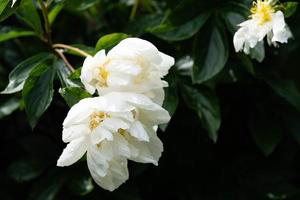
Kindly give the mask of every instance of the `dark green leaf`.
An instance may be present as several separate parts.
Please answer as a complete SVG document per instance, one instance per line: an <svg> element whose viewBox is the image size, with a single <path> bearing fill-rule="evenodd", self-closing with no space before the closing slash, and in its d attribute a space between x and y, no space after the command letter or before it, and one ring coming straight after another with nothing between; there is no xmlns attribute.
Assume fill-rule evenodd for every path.
<svg viewBox="0 0 300 200"><path fill-rule="evenodd" d="M58 3L60 4L55 5L55 7L50 11L48 15L49 23L52 24L53 24L53 23L58 15L62 9L63 9L64 5L63 3Z"/></svg>
<svg viewBox="0 0 300 200"><path fill-rule="evenodd" d="M192 77L194 83L201 83L210 79L220 72L224 67L227 61L229 53L228 48L227 40L225 36L224 30L216 26L214 26L211 31L212 32L206 31L205 37L203 34L199 34L197 38L196 43L194 47L194 58L195 62L194 64Z"/></svg>
<svg viewBox="0 0 300 200"><path fill-rule="evenodd" d="M264 60L265 56L265 50L264 43L262 42L258 42L256 46L255 47L250 49L250 56L252 59L256 59L258 62L262 62Z"/></svg>
<svg viewBox="0 0 300 200"><path fill-rule="evenodd" d="M24 88L22 94L24 101L26 111L31 127L34 128L38 120L46 110L49 106L52 100L53 96L53 81L56 71L55 65L53 65L52 61L46 60L34 68L31 72L25 83Z"/></svg>
<svg viewBox="0 0 300 200"><path fill-rule="evenodd" d="M60 59L56 59L54 62L54 64L56 67L58 76L60 80L62 86L65 87L79 87L79 85L74 81L69 78L71 74L71 72L67 67L64 62Z"/></svg>
<svg viewBox="0 0 300 200"><path fill-rule="evenodd" d="M292 105L299 111L300 111L300 92L295 83L293 80L286 80L282 79L276 74L266 70L267 71L263 72L263 77L268 84L277 94L283 98Z"/></svg>
<svg viewBox="0 0 300 200"><path fill-rule="evenodd" d="M193 36L200 30L207 20L211 14L207 13L203 13L205 14L201 14L195 18L180 26L174 27L169 27L166 25L161 25L155 28L150 30L151 33L162 39L169 41L179 41L187 39Z"/></svg>
<svg viewBox="0 0 300 200"><path fill-rule="evenodd" d="M16 28L6 27L2 27L0 30L0 42L6 41L12 39L19 37L32 36L36 35L35 34L34 32L20 29Z"/></svg>
<svg viewBox="0 0 300 200"><path fill-rule="evenodd" d="M30 181L36 178L41 175L44 171L46 167L45 162L42 162L36 159L31 158L27 157L24 157L11 163L8 169L8 173L11 178L18 182L23 182Z"/></svg>
<svg viewBox="0 0 300 200"><path fill-rule="evenodd" d="M9 115L17 109L19 108L19 103L20 105L19 99L15 98L11 98L9 99L0 105L0 119L2 119L4 117Z"/></svg>
<svg viewBox="0 0 300 200"><path fill-rule="evenodd" d="M164 89L165 93L165 99L163 104L163 108L164 108L169 112L170 116L173 116L177 108L179 102L177 88L177 81L175 76L174 75L170 75L166 80L168 81L169 85L170 86ZM164 132L168 124L163 124L165 125L160 125L160 127Z"/></svg>
<svg viewBox="0 0 300 200"><path fill-rule="evenodd" d="M209 135L210 138L215 142L217 141L218 135L218 131L220 127L221 123L221 117L219 103L217 98L214 93L207 88L201 88L197 89L193 87L187 85L183 85L182 87L183 97L184 98L187 105L194 110L198 115L201 121L203 127L208 131Z"/></svg>
<svg viewBox="0 0 300 200"><path fill-rule="evenodd" d="M71 107L75 104L79 102L82 99L87 98L92 96L89 93L82 89L78 87L70 87L68 88L61 88L59 91L61 95L65 100L67 104Z"/></svg>
<svg viewBox="0 0 300 200"><path fill-rule="evenodd" d="M22 1L19 8L17 13L20 18L30 27L39 35L42 35L43 31L40 18L33 0L22 0Z"/></svg>
<svg viewBox="0 0 300 200"><path fill-rule="evenodd" d="M271 112L268 112L268 111L265 105L258 104L257 103L255 107L251 109L251 113L249 121L249 127L252 134L255 142L262 152L267 156L271 154L280 141L282 136L283 130L283 129L280 122L276 116Z"/></svg>
<svg viewBox="0 0 300 200"><path fill-rule="evenodd" d="M55 171L50 171L50 173L39 181L35 183L29 195L29 200L54 200L56 196L62 187L64 182L63 175L58 173Z"/></svg>
<svg viewBox="0 0 300 200"><path fill-rule="evenodd" d="M283 10L285 18L291 17L296 11L298 6L298 2L291 1L293 2L284 2L283 4L284 10Z"/></svg>
<svg viewBox="0 0 300 200"><path fill-rule="evenodd" d="M107 51L109 50L116 45L122 40L127 38L128 36L127 34L123 33L114 33L103 36L99 39L96 45L96 51L98 51L104 49Z"/></svg>
<svg viewBox="0 0 300 200"><path fill-rule="evenodd" d="M5 90L0 93L5 94L9 94L21 91L23 88L25 81L27 78L32 69L39 65L46 60L51 58L52 55L48 53L41 53L27 59L19 64L14 69L9 75L9 83L5 89Z"/></svg>
<svg viewBox="0 0 300 200"><path fill-rule="evenodd" d="M14 13L17 9L18 8L21 1L22 0L17 0L13 7L11 7L12 5L12 0L1 0L0 3L0 22L4 20Z"/></svg>

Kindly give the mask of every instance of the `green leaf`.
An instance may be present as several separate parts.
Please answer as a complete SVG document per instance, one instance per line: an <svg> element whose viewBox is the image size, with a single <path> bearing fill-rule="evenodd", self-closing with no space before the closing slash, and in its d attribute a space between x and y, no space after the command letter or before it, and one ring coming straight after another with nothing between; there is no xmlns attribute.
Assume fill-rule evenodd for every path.
<svg viewBox="0 0 300 200"><path fill-rule="evenodd" d="M280 141L282 136L283 130L282 126L281 128L281 123L274 114L268 107L267 109L267 105L256 104L254 108L251 108L251 114L249 120L249 126L250 130L255 142L261 151L267 156L271 154L274 150Z"/></svg>
<svg viewBox="0 0 300 200"><path fill-rule="evenodd" d="M247 18L250 14L249 8L243 4L235 2L230 2L220 11L223 13L221 13L224 20L227 28L230 32L233 35L238 29L239 28L238 25L239 24L244 21L248 19Z"/></svg>
<svg viewBox="0 0 300 200"><path fill-rule="evenodd" d="M9 75L9 83L5 89L5 90L0 93L3 94L9 94L21 91L23 88L25 81L27 78L32 69L39 65L39 64L52 57L52 55L48 53L41 53L27 59L19 64L14 69Z"/></svg>
<svg viewBox="0 0 300 200"><path fill-rule="evenodd" d="M11 163L8 169L8 173L11 178L18 182L23 182L30 181L38 177L43 173L46 168L47 165L39 160L27 157L24 157Z"/></svg>
<svg viewBox="0 0 300 200"><path fill-rule="evenodd" d="M40 18L33 0L22 0L22 1L19 8L17 12L18 16L30 27L39 35L41 36L43 33L43 29L42 27Z"/></svg>
<svg viewBox="0 0 300 200"><path fill-rule="evenodd" d="M258 42L256 46L254 48L250 48L250 56L252 59L256 59L258 62L262 62L264 60L265 56L265 50L264 43L262 42Z"/></svg>
<svg viewBox="0 0 300 200"><path fill-rule="evenodd" d="M60 59L55 59L54 64L55 65L57 70L57 74L61 83L62 86L65 87L78 87L81 85L79 85L74 81L69 78L71 74L71 72L67 67L64 62Z"/></svg>
<svg viewBox="0 0 300 200"><path fill-rule="evenodd" d="M63 3L58 3L60 4L56 4L53 9L49 12L48 17L50 25L51 23L52 25L58 15L62 9L63 9L64 5Z"/></svg>
<svg viewBox="0 0 300 200"><path fill-rule="evenodd" d="M0 105L0 119L2 119L4 117L9 115L17 109L19 108L19 103L20 105L19 99L15 98L11 98L9 99Z"/></svg>
<svg viewBox="0 0 300 200"><path fill-rule="evenodd" d="M25 83L24 88L22 94L24 100L25 108L31 127L34 128L38 120L46 110L49 106L52 100L54 91L53 88L53 81L56 71L55 65L51 65L53 61L46 60L34 68L31 72Z"/></svg>
<svg viewBox="0 0 300 200"><path fill-rule="evenodd" d="M22 0L17 0L13 7L11 7L12 5L12 0L1 0L0 3L0 22L4 20L14 13L17 9L18 8L21 1Z"/></svg>
<svg viewBox="0 0 300 200"><path fill-rule="evenodd" d="M123 33L113 33L104 36L99 39L96 45L96 51L101 51L99 50L105 49L107 51L114 47L116 45L122 40L127 38L128 36L127 34Z"/></svg>
<svg viewBox="0 0 300 200"><path fill-rule="evenodd" d="M269 71L270 70L264 70L266 71L262 71L264 80L268 83L268 84L277 94L283 98L292 105L300 112L300 91L297 87L295 82L292 80L285 80L281 79L278 75L274 73Z"/></svg>
<svg viewBox="0 0 300 200"><path fill-rule="evenodd" d="M193 36L200 30L207 20L211 14L207 13L203 13L191 20L184 24L180 26L174 27L169 27L166 25L161 25L153 29L148 30L156 36L164 40L171 41L179 41L187 39Z"/></svg>
<svg viewBox="0 0 300 200"><path fill-rule="evenodd" d="M197 113L201 121L202 125L208 132L210 138L215 142L217 141L218 135L218 131L220 127L221 123L221 119L220 108L218 100L215 94L207 88L202 87L198 89L187 85L183 85L182 87L183 97L187 105Z"/></svg>
<svg viewBox="0 0 300 200"><path fill-rule="evenodd" d="M67 182L67 186L70 192L75 195L83 196L88 194L93 191L94 187L92 178L86 173L82 173L78 172L80 173L73 174L69 181Z"/></svg>
<svg viewBox="0 0 300 200"><path fill-rule="evenodd" d="M69 87L65 88L61 88L59 91L59 92L69 106L70 107L77 103L82 99L91 97L91 95L83 89L78 87Z"/></svg>
<svg viewBox="0 0 300 200"><path fill-rule="evenodd" d="M29 200L54 200L56 196L59 192L62 187L65 180L63 174L59 173L56 171L53 170L51 171L39 181L34 184L32 190L29 195Z"/></svg>
<svg viewBox="0 0 300 200"><path fill-rule="evenodd" d="M167 78L166 80L169 84L169 87L164 88L165 94L165 98L163 104L163 108L164 108L169 112L170 116L173 116L178 106L179 101L178 96L177 85L177 81L175 76L170 74ZM169 124L162 124L164 125L160 125L160 127L164 132Z"/></svg>
<svg viewBox="0 0 300 200"><path fill-rule="evenodd" d="M291 17L294 13L295 14L296 11L298 6L298 2L284 2L283 4L284 10L283 10L285 18Z"/></svg>
<svg viewBox="0 0 300 200"><path fill-rule="evenodd" d="M34 32L20 29L18 28L6 27L2 27L0 30L0 42L6 41L12 39L19 37L32 36L36 35L35 34Z"/></svg>
<svg viewBox="0 0 300 200"><path fill-rule="evenodd" d="M193 71L192 78L194 83L202 83L212 78L220 72L224 67L227 61L229 53L228 50L228 46L224 31L220 27L214 26L211 31L206 31L206 35L200 34L197 36L196 43L194 47L194 60L195 62L193 67Z"/></svg>
<svg viewBox="0 0 300 200"><path fill-rule="evenodd" d="M79 79L80 81L81 71L82 68L77 68L75 71L70 74L69 79L74 80Z"/></svg>

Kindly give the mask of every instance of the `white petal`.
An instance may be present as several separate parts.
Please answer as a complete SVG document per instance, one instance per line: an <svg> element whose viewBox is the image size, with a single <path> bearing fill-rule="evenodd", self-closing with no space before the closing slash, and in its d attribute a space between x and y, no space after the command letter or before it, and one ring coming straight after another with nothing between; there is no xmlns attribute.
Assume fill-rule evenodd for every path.
<svg viewBox="0 0 300 200"><path fill-rule="evenodd" d="M138 57L139 59L143 59L148 62L160 63L161 59L159 55L159 52L155 46L151 43L145 40L143 40L139 38L128 38L123 40L111 50L109 51L108 56L109 57L118 58L135 59Z"/></svg>
<svg viewBox="0 0 300 200"><path fill-rule="evenodd" d="M94 170L90 170L91 172L91 174L96 183L101 187L107 190L112 191L116 189L117 188L128 179L129 175L127 165L127 161L126 159L118 158L120 159L115 159L109 162L109 166L107 174L105 176L101 176L101 174L97 173L99 171L92 169Z"/></svg>
<svg viewBox="0 0 300 200"><path fill-rule="evenodd" d="M95 181L99 177L104 177L107 173L109 166L108 162L107 157L105 154L95 147L94 146L90 146L87 152L87 162L89 170L91 173Z"/></svg>
<svg viewBox="0 0 300 200"><path fill-rule="evenodd" d="M66 117L63 123L63 126L66 127L72 126L73 124L77 124L84 123L88 118L89 120L90 115L94 110L95 109L91 106L94 104L95 99L91 98L86 98L80 101L71 108Z"/></svg>
<svg viewBox="0 0 300 200"><path fill-rule="evenodd" d="M159 69L161 72L163 77L164 76L168 73L168 72L171 67L175 64L175 59L172 57L161 52L159 52L159 54L161 58L161 63L159 65Z"/></svg>
<svg viewBox="0 0 300 200"><path fill-rule="evenodd" d="M88 130L87 131L87 126L79 124L80 125L73 125L67 128L65 128L63 129L62 140L66 143L71 142L73 140L83 136L86 134Z"/></svg>
<svg viewBox="0 0 300 200"><path fill-rule="evenodd" d="M273 21L273 35L272 42L274 42L287 43L288 39L292 37L292 34L290 30L286 24L284 20L284 16L282 12L281 11L277 11L275 14Z"/></svg>
<svg viewBox="0 0 300 200"><path fill-rule="evenodd" d="M77 161L84 155L87 150L87 144L84 137L81 137L70 142L64 150L57 162L57 166L59 166L63 167L64 166L68 166L73 164Z"/></svg>
<svg viewBox="0 0 300 200"><path fill-rule="evenodd" d="M153 163L154 165L158 165L158 161L163 151L163 145L159 138L158 138L156 134L152 128L147 128L147 131L150 137L150 138L149 142L143 142L139 141L134 138L132 138L128 140L130 144L132 144L137 150L138 148L138 155L135 157L131 157L130 160L143 163Z"/></svg>
<svg viewBox="0 0 300 200"><path fill-rule="evenodd" d="M129 133L134 137L140 141L147 141L147 142L149 141L149 137L146 131L143 126L139 121L135 121L132 125L129 130Z"/></svg>
<svg viewBox="0 0 300 200"><path fill-rule="evenodd" d="M130 126L127 122L121 119L112 117L113 118L108 118L104 120L101 124L101 126L102 126L114 132L116 132L120 129L128 129Z"/></svg>
<svg viewBox="0 0 300 200"><path fill-rule="evenodd" d="M13 7L17 0L12 0L12 3L11 7Z"/></svg>
<svg viewBox="0 0 300 200"><path fill-rule="evenodd" d="M98 144L104 140L106 139L107 140L111 140L109 141L113 140L113 136L112 133L102 126L98 126L95 130L90 133L91 135L91 140L93 144Z"/></svg>

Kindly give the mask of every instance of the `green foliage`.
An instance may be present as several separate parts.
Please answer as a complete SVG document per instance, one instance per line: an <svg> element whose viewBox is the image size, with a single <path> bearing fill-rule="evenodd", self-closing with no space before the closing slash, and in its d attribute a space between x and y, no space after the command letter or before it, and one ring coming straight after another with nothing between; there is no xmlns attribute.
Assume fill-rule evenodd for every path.
<svg viewBox="0 0 300 200"><path fill-rule="evenodd" d="M141 0L137 1L123 0L17 0L12 8L12 0L0 0L0 86L2 91L0 100L1 156L1 180L0 187L1 199L23 199L46 200L65 199L165 199L252 200L283 199L296 200L300 199L299 178L300 110L300 75L299 64L300 38L298 2L294 1L281 2L276 9L283 11L287 22L295 38L286 44L282 44L277 48L267 46L265 40L249 51L250 55L235 52L232 41L239 24L249 18L252 0L211 1L197 0ZM169 124L159 125L164 134L157 133L164 143L165 150L158 168L129 162L132 173L130 180L113 193L105 192L94 183L84 162L77 163L68 168L56 168L56 161L65 144L61 143L61 125L69 109L81 99L92 97L84 88L80 80L81 68L87 54L93 56L100 50L108 51L126 37L140 37L153 43L161 51L175 58L176 64L164 78L170 86L165 88L165 99L163 106L173 117ZM26 112L29 124L25 119Z"/></svg>
<svg viewBox="0 0 300 200"><path fill-rule="evenodd" d="M77 103L82 99L86 98L91 97L91 95L83 89L82 89L78 87L70 87L66 88L62 88L58 91L65 100L68 105L68 106L72 107L73 105Z"/></svg>
<svg viewBox="0 0 300 200"><path fill-rule="evenodd" d="M298 6L298 2L284 2L283 4L284 10L284 14L286 18L290 17L294 14L295 14L296 11Z"/></svg>
<svg viewBox="0 0 300 200"><path fill-rule="evenodd" d="M228 48L227 40L225 35L224 30L217 26L214 26L210 32L206 30L204 34L199 34L197 38L195 48L194 46L194 51L195 63L193 69L193 82L197 83L201 83L210 79L220 72L224 67L227 61L229 53Z"/></svg>
<svg viewBox="0 0 300 200"><path fill-rule="evenodd" d="M95 50L97 51L104 50L108 51L109 50L114 46L116 45L122 40L128 37L128 35L123 33L112 33L114 34L109 34L104 36L99 39L96 45Z"/></svg>
<svg viewBox="0 0 300 200"><path fill-rule="evenodd" d="M46 60L35 67L30 73L28 78L26 79L22 93L22 98L23 96L26 111L31 127L34 128L38 120L46 110L49 106L52 100L54 91L53 88L53 81L56 71L55 65L51 65L53 61Z"/></svg>
<svg viewBox="0 0 300 200"><path fill-rule="evenodd" d="M27 59L16 66L14 70L10 73L9 78L9 83L5 89L5 90L0 93L5 94L9 94L21 91L23 88L25 81L28 77L32 69L33 69L42 63L47 60L51 57L51 54L45 53L41 53Z"/></svg>

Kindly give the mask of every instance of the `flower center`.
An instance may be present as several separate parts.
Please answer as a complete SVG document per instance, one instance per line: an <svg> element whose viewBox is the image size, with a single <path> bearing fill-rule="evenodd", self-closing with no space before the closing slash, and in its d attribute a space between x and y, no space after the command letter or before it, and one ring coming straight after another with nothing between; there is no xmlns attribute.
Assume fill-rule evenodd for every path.
<svg viewBox="0 0 300 200"><path fill-rule="evenodd" d="M110 61L110 59L107 59L101 66L100 64L99 71L99 80L100 86L105 87L107 87L107 81L109 74L108 69L107 71L106 66Z"/></svg>
<svg viewBox="0 0 300 200"><path fill-rule="evenodd" d="M105 119L110 117L111 116L104 112L94 112L90 117L90 122L89 126L91 130L93 130L99 126Z"/></svg>
<svg viewBox="0 0 300 200"><path fill-rule="evenodd" d="M252 12L251 17L258 20L260 25L261 25L272 20L272 15L275 11L273 7L270 3L270 2L263 0L257 0L257 2L254 2L252 7L250 11Z"/></svg>

